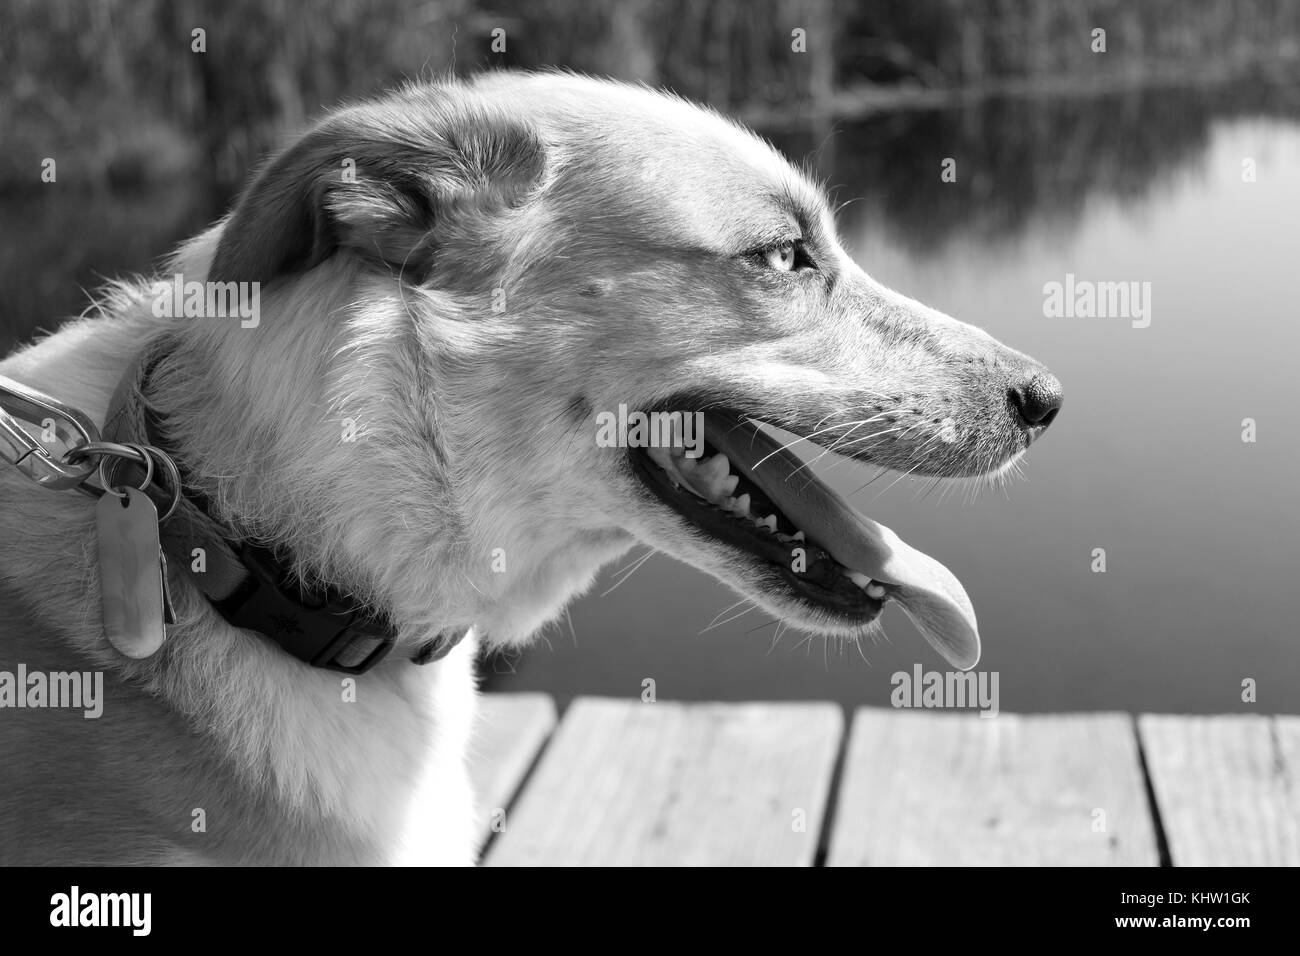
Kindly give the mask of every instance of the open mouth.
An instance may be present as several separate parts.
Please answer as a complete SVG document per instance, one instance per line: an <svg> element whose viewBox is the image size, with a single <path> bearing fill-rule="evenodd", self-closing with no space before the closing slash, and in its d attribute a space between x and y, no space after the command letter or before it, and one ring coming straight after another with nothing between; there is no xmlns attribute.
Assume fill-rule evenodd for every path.
<svg viewBox="0 0 1300 956"><path fill-rule="evenodd" d="M951 665L966 670L976 665L981 651L972 604L957 578L938 561L906 544L891 530L858 512L813 473L799 456L741 414L713 409L704 414L703 453L691 459L681 445L631 449L633 471L659 499L701 531L745 553L757 566L758 576L787 591L786 595L844 623L863 625L875 619L890 599L900 606L930 643Z"/></svg>

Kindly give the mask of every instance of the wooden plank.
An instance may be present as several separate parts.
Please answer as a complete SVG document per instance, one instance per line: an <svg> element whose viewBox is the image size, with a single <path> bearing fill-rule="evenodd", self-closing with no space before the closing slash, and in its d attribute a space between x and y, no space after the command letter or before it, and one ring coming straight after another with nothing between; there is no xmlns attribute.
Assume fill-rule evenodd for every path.
<svg viewBox="0 0 1300 956"><path fill-rule="evenodd" d="M581 698L573 703L502 833L487 851L488 865L809 865L813 863L844 723L839 706L829 703L697 704Z"/></svg>
<svg viewBox="0 0 1300 956"><path fill-rule="evenodd" d="M1225 865L1300 866L1300 718L1251 715L1197 716L1143 715L1138 719L1142 743L1171 859L1174 866L1206 866Z"/></svg>
<svg viewBox="0 0 1300 956"><path fill-rule="evenodd" d="M540 693L484 694L479 699L479 711L469 758L470 774L483 824L490 832L495 813L498 819L510 805L519 787L556 723L556 707L548 695Z"/></svg>
<svg viewBox="0 0 1300 956"><path fill-rule="evenodd" d="M1052 715L1010 715L982 718L975 714L934 713L867 708L857 711L845 762L844 779L834 817L828 865L1158 865L1159 858L1131 716L1120 714Z"/></svg>

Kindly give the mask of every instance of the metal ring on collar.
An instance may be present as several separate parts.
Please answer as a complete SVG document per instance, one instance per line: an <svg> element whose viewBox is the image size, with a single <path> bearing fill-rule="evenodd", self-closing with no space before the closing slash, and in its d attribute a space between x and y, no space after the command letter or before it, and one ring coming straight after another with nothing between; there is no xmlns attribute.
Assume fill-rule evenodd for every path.
<svg viewBox="0 0 1300 956"><path fill-rule="evenodd" d="M101 440L82 444L72 448L65 453L65 459L73 463L92 455L125 457L144 465L144 456L142 452L137 450L138 446L123 444L117 442Z"/></svg>
<svg viewBox="0 0 1300 956"><path fill-rule="evenodd" d="M100 455L98 478L103 490L119 497L124 496L113 490L113 484L104 468L110 458L118 459L125 458L146 466L146 480L141 490L147 487L152 478L154 468L152 458L140 446L102 440L97 442L90 442L76 447L66 452L65 459L73 463L92 455Z"/></svg>
<svg viewBox="0 0 1300 956"><path fill-rule="evenodd" d="M120 497L126 497L125 493L114 490L116 471L119 462L124 458L130 457L145 465L145 475L137 490L145 493L152 482L155 469L154 460L142 445L124 444L123 447L135 455L116 454L106 454L101 457L98 469L98 479L105 492ZM108 469L112 461L112 477Z"/></svg>
<svg viewBox="0 0 1300 956"><path fill-rule="evenodd" d="M159 518L160 523L165 522L176 511L182 497L182 480L178 467L170 455L153 446L144 446L149 455L160 463L167 474L167 480L171 493L171 501L167 509Z"/></svg>
<svg viewBox="0 0 1300 956"><path fill-rule="evenodd" d="M167 508L159 517L160 524L171 517L179 505L182 494L182 480L177 466L171 457L156 447L127 443L126 447L139 452L146 460L146 474L140 486L140 491L146 491L153 481L155 461L162 465L163 470L167 472L167 485L159 483L159 487L163 487L170 491L171 500ZM105 475L102 469L106 458L101 461L101 472L100 477L105 489L111 491L109 484L104 481ZM113 477L117 466L115 461L108 475Z"/></svg>
<svg viewBox="0 0 1300 956"><path fill-rule="evenodd" d="M78 446L67 453L66 458L74 462L90 455L101 455L97 476L105 492L121 497L121 493L113 490L115 473L119 461L125 458L145 466L146 472L139 489L145 492L153 480L156 460L167 474L168 488L171 494L171 501L167 509L159 518L160 523L167 520L175 511L179 504L182 494L182 482L178 468L170 456L153 446L105 441L99 441Z"/></svg>

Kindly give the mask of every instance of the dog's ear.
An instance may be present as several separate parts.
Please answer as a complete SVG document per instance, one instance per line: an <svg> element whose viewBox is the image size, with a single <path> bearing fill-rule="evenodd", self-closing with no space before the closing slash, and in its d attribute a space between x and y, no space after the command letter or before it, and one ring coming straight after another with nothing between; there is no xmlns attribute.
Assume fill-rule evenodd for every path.
<svg viewBox="0 0 1300 956"><path fill-rule="evenodd" d="M258 176L242 196L225 225L209 271L208 281L269 282L282 274L310 269L343 248L386 263L394 273L414 282L423 282L433 265L438 220L453 213L484 214L522 202L539 183L545 168L544 148L532 127L477 104L454 100L434 101L432 92L350 109L328 118L276 158Z"/></svg>

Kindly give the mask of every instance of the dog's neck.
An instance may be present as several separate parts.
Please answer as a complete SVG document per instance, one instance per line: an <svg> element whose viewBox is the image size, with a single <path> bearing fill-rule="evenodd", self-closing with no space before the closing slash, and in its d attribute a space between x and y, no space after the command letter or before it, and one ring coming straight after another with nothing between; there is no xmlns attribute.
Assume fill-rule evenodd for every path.
<svg viewBox="0 0 1300 956"><path fill-rule="evenodd" d="M48 663L72 667L87 663L167 701L178 713L221 742L233 764L248 781L292 806L308 806L365 839L388 844L402 808L394 804L412 788L393 776L417 776L431 739L431 712L439 712L438 736L466 734L473 703L445 706L472 693L473 640L462 645L448 659L423 669L397 659L364 676L364 690L345 702L344 675L310 668L259 640L230 628L192 586L173 587L177 619L161 652L143 661L128 661L106 645L100 624L93 501L83 496L38 488L12 469L2 469L0 479L13 513L0 518L8 546L0 557L0 580L9 594L38 596L35 612L75 656L52 646ZM0 363L0 371L80 409L102 423L115 387L129 367L157 336L159 324L139 302L102 318L77 321ZM465 727L448 726L448 720L467 722Z"/></svg>
<svg viewBox="0 0 1300 956"><path fill-rule="evenodd" d="M178 459L166 434L166 413L149 402L151 370L166 357L155 349L142 353L128 369L115 391L101 432L104 440L152 449L151 455L175 470L174 477L150 483L147 466L129 462L114 474L117 480L147 489L163 515L162 545L178 572L195 571L194 582L232 626L250 629L310 665L354 673L365 673L386 656L399 636L384 609L360 603L334 582L315 588L306 588L291 569L297 564L282 544L251 541L236 527L213 516L208 497L192 490L194 478L184 459ZM448 624L423 643L410 660L423 666L445 656L467 633L470 625ZM197 553L204 557L197 569L190 560Z"/></svg>

